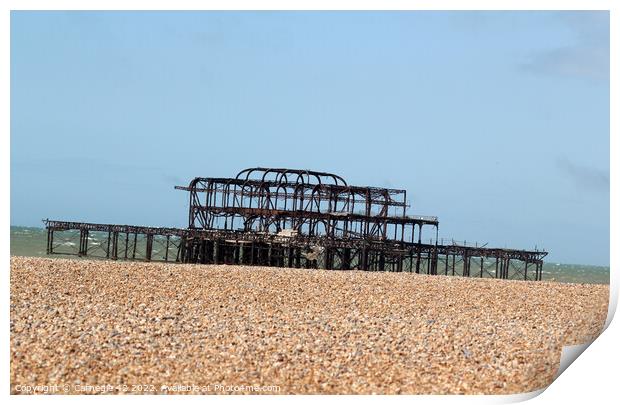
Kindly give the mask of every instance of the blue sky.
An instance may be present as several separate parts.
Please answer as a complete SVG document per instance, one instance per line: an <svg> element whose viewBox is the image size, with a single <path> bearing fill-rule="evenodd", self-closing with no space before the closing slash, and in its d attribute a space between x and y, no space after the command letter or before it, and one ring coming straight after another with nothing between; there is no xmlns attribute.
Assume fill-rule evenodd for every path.
<svg viewBox="0 0 620 405"><path fill-rule="evenodd" d="M11 225L40 226L43 218L96 222L172 226L186 226L187 194L172 188L197 176L232 176L247 166L304 168L339 173L350 183L408 189L412 214L440 216L440 236L516 248L544 247L550 251L549 261L609 265L609 14L605 12L11 12Z"/></svg>

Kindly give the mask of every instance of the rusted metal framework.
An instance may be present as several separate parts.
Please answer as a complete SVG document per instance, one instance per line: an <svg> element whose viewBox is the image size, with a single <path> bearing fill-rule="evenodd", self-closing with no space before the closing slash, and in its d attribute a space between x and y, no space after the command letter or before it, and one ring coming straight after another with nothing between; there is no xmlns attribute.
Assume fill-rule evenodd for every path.
<svg viewBox="0 0 620 405"><path fill-rule="evenodd" d="M334 174L288 169L253 168L241 171L235 178L194 178L187 187L176 185L176 189L189 191L189 229L209 229L238 230L268 233L286 233L312 236L323 236L327 238L407 241L414 242L415 227L418 227L418 236L421 241L421 230L423 225L431 225L438 229L437 217L406 216L406 191L386 188L349 186L344 179Z"/></svg>
<svg viewBox="0 0 620 405"><path fill-rule="evenodd" d="M48 231L47 254L65 254L112 259L315 268L346 270L403 271L420 273L530 280L541 280L544 251L496 249L456 243L438 243L438 217L407 215L408 204L405 190L371 187L350 186L341 176L328 173L300 170L265 168L251 168L240 171L235 178L195 178L188 185L174 187L189 192L188 228L162 228L53 221L45 220ZM434 240L423 243L423 229L429 229Z"/></svg>

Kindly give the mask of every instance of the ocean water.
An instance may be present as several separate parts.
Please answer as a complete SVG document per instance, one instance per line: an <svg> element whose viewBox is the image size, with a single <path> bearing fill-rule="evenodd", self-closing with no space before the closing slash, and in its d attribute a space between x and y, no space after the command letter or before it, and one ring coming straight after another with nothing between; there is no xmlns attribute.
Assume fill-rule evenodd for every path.
<svg viewBox="0 0 620 405"><path fill-rule="evenodd" d="M604 266L582 265L572 264L545 263L543 269L543 280L573 283L582 283L609 284L610 267ZM29 256L42 257L46 256L46 246L47 234L46 230L41 228L21 227L16 227L12 226L10 229L10 252L12 256ZM98 243L97 239L92 237L91 242ZM54 257L59 257L59 255L54 255ZM77 256L71 256L73 259Z"/></svg>

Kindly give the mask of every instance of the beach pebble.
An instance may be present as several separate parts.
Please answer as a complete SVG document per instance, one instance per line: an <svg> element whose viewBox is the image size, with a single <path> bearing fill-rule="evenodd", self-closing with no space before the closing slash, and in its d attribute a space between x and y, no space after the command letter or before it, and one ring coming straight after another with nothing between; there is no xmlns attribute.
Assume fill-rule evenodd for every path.
<svg viewBox="0 0 620 405"><path fill-rule="evenodd" d="M280 387L279 394L404 394L463 393L509 394L532 391L549 385L557 372L562 346L587 342L599 335L606 317L609 294L609 286L433 276L399 273L272 268L12 257L10 280L10 377L12 394L17 385L80 384L169 385L271 385Z"/></svg>

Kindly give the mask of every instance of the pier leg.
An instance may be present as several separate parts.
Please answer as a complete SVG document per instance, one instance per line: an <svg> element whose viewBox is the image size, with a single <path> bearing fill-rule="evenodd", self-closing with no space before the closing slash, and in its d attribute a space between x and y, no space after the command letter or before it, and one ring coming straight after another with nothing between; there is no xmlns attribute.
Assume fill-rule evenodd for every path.
<svg viewBox="0 0 620 405"><path fill-rule="evenodd" d="M456 275L455 274L455 268L456 254L453 254L452 257L452 276Z"/></svg>
<svg viewBox="0 0 620 405"><path fill-rule="evenodd" d="M136 233L138 232L134 233L133 247L132 252L132 258L134 261L136 257L137 245L137 240L138 234Z"/></svg>
<svg viewBox="0 0 620 405"><path fill-rule="evenodd" d="M332 269L331 256L331 249L327 248L324 251L324 268L329 270Z"/></svg>
<svg viewBox="0 0 620 405"><path fill-rule="evenodd" d="M463 256L463 261L462 276L464 277L468 277L468 258L466 250Z"/></svg>
<svg viewBox="0 0 620 405"><path fill-rule="evenodd" d="M416 271L414 271L418 274L420 273L420 269L421 253L421 248L419 245L417 248Z"/></svg>
<svg viewBox="0 0 620 405"><path fill-rule="evenodd" d="M350 268L351 251L350 248L345 248L343 252L343 255L341 267L342 270L349 270Z"/></svg>
<svg viewBox="0 0 620 405"><path fill-rule="evenodd" d="M360 256L361 254L360 261L360 270L368 270L368 252L366 247L365 247L361 249Z"/></svg>
<svg viewBox="0 0 620 405"><path fill-rule="evenodd" d="M221 251L220 245L218 240L214 241L214 264L219 264L220 262L219 258L220 256L220 249Z"/></svg>
<svg viewBox="0 0 620 405"><path fill-rule="evenodd" d="M149 234L147 235L146 248L146 261L151 261L152 256L153 236L154 235Z"/></svg>
<svg viewBox="0 0 620 405"><path fill-rule="evenodd" d="M106 258L109 259L110 257L110 253L111 237L111 233L112 232L108 231L107 244L106 254Z"/></svg>
<svg viewBox="0 0 620 405"><path fill-rule="evenodd" d="M51 228L48 228L47 231L47 241L46 254L48 254L48 255L52 253L51 244L52 243L50 243L53 232Z"/></svg>
<svg viewBox="0 0 620 405"><path fill-rule="evenodd" d="M185 261L185 252L187 240L185 236L183 236L180 242L178 250L177 248L176 262L179 262L184 263Z"/></svg>
<svg viewBox="0 0 620 405"><path fill-rule="evenodd" d="M294 263L294 250L290 245L288 248L288 260L287 264L289 268L292 268Z"/></svg>
<svg viewBox="0 0 620 405"><path fill-rule="evenodd" d="M197 241L196 263L204 264L206 256L205 258L206 253L205 248L205 244L203 239L201 239Z"/></svg>
<svg viewBox="0 0 620 405"><path fill-rule="evenodd" d="M431 255L430 251L427 255L427 263L426 268L427 266L426 272L428 275L432 274L431 261Z"/></svg>
<svg viewBox="0 0 620 405"><path fill-rule="evenodd" d="M129 232L126 232L125 235L126 235L125 240L124 258L125 259L129 258L128 257L128 250L129 236Z"/></svg>
<svg viewBox="0 0 620 405"><path fill-rule="evenodd" d="M88 247L88 230L86 229L80 229L80 240L78 256L85 256L87 255Z"/></svg>
<svg viewBox="0 0 620 405"><path fill-rule="evenodd" d="M111 259L113 260L117 260L118 254L118 237L119 235L117 231L114 231L112 234L112 246Z"/></svg>
<svg viewBox="0 0 620 405"><path fill-rule="evenodd" d="M239 264L240 262L240 244L238 243L236 243L234 249L234 256L233 260L234 264Z"/></svg>

